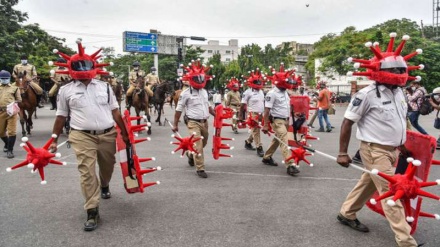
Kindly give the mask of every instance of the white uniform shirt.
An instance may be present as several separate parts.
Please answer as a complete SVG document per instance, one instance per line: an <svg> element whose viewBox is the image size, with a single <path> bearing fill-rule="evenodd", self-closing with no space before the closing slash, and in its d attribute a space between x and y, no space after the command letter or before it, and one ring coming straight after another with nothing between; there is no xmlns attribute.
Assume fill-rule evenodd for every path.
<svg viewBox="0 0 440 247"><path fill-rule="evenodd" d="M288 118L290 115L290 99L286 90L283 91L275 87L269 91L266 95L265 100L265 107L270 108L270 114L274 117L284 118Z"/></svg>
<svg viewBox="0 0 440 247"><path fill-rule="evenodd" d="M188 88L183 91L180 95L176 110L182 112L184 108L188 118L197 119L209 119L209 107L208 94L205 89L199 89L199 90L192 88Z"/></svg>
<svg viewBox="0 0 440 247"><path fill-rule="evenodd" d="M112 89L108 85L107 83L93 78L87 87L81 82L77 80L70 83L60 88L58 98L58 105L56 115L59 115L67 117L70 113L71 118L70 123L72 128L80 130L103 130L114 126L112 110L117 109L119 107Z"/></svg>
<svg viewBox="0 0 440 247"><path fill-rule="evenodd" d="M344 117L358 124L356 137L362 141L397 147L405 143L406 139L406 126L407 104L402 89L398 88L393 90L389 89L383 85L379 85L380 99L376 94L376 84L373 83L359 91L352 99L345 113Z"/></svg>
<svg viewBox="0 0 440 247"><path fill-rule="evenodd" d="M213 103L222 103L222 101L221 94L217 93L216 92L213 96Z"/></svg>
<svg viewBox="0 0 440 247"><path fill-rule="evenodd" d="M243 93L243 97L241 103L243 104L247 104L248 110L248 112L261 113L265 112L264 111L264 94L262 90L258 90L250 88L249 88Z"/></svg>

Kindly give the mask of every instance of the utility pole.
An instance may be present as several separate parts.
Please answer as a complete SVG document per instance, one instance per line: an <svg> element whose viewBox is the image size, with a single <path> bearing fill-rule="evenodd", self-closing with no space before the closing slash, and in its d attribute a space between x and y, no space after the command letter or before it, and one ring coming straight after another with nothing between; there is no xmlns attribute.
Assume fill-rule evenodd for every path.
<svg viewBox="0 0 440 247"><path fill-rule="evenodd" d="M154 53L154 66L156 69L157 76L159 76L159 70L158 53ZM161 33L157 31L159 30L151 29L150 28L150 33L160 34Z"/></svg>

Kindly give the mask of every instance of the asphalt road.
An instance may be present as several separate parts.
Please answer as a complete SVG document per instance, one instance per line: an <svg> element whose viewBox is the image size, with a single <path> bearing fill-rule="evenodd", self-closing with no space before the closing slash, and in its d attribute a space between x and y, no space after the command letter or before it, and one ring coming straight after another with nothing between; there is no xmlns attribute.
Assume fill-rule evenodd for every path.
<svg viewBox="0 0 440 247"><path fill-rule="evenodd" d="M0 246L227 246L324 246L328 247L345 246L395 246L393 234L385 218L364 207L357 217L371 229L369 233L356 232L338 222L336 217L342 203L361 175L358 170L342 168L333 161L316 155L308 157L316 166L309 167L303 163L300 168L301 172L297 177L287 176L285 166L271 167L263 165L256 153L244 149L244 141L248 134L246 130L240 130L240 134L233 134L229 128L223 129L224 136L236 138L230 143L237 148L224 152L233 154L234 158L221 158L215 161L210 154L212 138L205 150L207 154L206 167L209 179L198 178L193 167L188 166L186 159L181 159L178 154L170 155L175 146L168 143L172 140L170 126L159 126L153 123L152 141L136 145L138 155L146 157L156 156L156 162L149 162L146 166L161 166L165 170L145 175L144 181L161 181L160 185L147 188L145 193L127 194L123 186L121 171L117 165L110 187L113 197L100 203L100 212L102 220L98 229L92 232L84 232L82 228L86 215L83 209L83 200L79 185L79 177L73 151L64 146L58 150L63 156L59 159L69 164L62 167L50 165L45 168L47 185L40 185L39 174L31 174L29 168L21 168L7 174L6 168L22 161L27 153L16 142L14 159L7 159L5 154L0 156ZM335 115L329 117L335 128L331 133L315 133L321 140L311 142L314 148L333 155L337 155L339 133L344 107L338 107ZM35 120L33 133L29 140L36 146L42 146L50 136L54 118L54 111L50 111L48 107L38 110L39 119ZM414 237L426 246L440 246L439 221L425 218L419 220L419 225ZM440 214L439 201L424 199L423 211ZM421 125L436 137L439 132L432 127L434 116L421 117ZM440 178L440 167L432 167L430 181ZM349 152L354 154L358 145L354 130ZM167 104L165 111L168 118L172 119L173 112ZM264 149L268 146L270 139L267 135L263 139ZM279 163L282 155L278 150L274 158ZM439 187L435 187L428 190L440 195ZM185 126L180 124L181 134L187 135ZM64 134L59 141L67 139ZM436 152L436 160L440 157Z"/></svg>

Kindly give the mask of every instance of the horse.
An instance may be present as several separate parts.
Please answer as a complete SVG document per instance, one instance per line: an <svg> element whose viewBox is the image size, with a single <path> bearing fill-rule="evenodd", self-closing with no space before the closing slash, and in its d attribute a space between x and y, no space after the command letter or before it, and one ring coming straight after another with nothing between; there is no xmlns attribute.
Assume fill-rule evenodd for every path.
<svg viewBox="0 0 440 247"><path fill-rule="evenodd" d="M163 107L165 103L166 98L166 94L171 92L172 88L172 82L165 82L156 86L156 88L154 94L152 98L152 102L154 106L154 107L158 114L157 118L155 122L158 122L160 127L162 124L160 120L163 111Z"/></svg>
<svg viewBox="0 0 440 247"><path fill-rule="evenodd" d="M22 127L22 136L26 136L26 134L31 135L31 129L33 128L32 115L36 112L37 102L37 95L30 85L31 79L26 76L26 70L24 73L20 72L16 78L15 84L19 89L22 97L22 101L18 104L20 108L19 117L20 115L20 123ZM37 118L36 114L34 118Z"/></svg>
<svg viewBox="0 0 440 247"><path fill-rule="evenodd" d="M148 107L149 105L149 101L148 96L145 90L145 80L144 76L138 76L135 82L138 86L137 87L133 92L132 99L132 106L135 108L136 116L139 117L141 111L144 111L147 118L148 122L150 122L150 116ZM150 135L151 133L151 125L148 129L147 134ZM140 119L138 119L137 122L138 126L140 123Z"/></svg>
<svg viewBox="0 0 440 247"><path fill-rule="evenodd" d="M173 103L174 101L174 106L177 107L177 105L181 92L182 94L182 89L181 89L174 91L174 92L172 96L172 100L171 98L170 104L171 108L173 107Z"/></svg>
<svg viewBox="0 0 440 247"><path fill-rule="evenodd" d="M117 82L116 85L112 86L112 89L114 93L117 100L119 106L119 110L121 110L122 95L123 93L122 82Z"/></svg>

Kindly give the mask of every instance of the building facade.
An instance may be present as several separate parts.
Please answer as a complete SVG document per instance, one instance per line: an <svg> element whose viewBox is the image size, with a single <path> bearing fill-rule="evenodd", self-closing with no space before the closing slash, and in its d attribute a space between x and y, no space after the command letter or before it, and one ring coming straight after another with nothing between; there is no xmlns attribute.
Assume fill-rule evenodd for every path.
<svg viewBox="0 0 440 247"><path fill-rule="evenodd" d="M232 39L228 41L228 45L221 45L219 41L217 40L209 40L207 45L197 45L195 46L199 47L204 50L204 53L200 55L202 56L204 62L206 62L215 54L220 54L221 56L221 61L225 63L227 63L237 59L240 51L238 45L238 40L236 39Z"/></svg>

